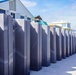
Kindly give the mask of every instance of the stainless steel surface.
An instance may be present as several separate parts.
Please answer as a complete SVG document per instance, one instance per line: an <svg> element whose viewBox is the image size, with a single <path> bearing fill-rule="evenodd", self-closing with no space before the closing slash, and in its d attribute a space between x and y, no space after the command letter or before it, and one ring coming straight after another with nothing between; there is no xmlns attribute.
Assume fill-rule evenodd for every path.
<svg viewBox="0 0 76 75"><path fill-rule="evenodd" d="M57 58L56 57L56 34L55 27L50 27L50 51L51 61L50 59L51 63L56 63Z"/></svg>
<svg viewBox="0 0 76 75"><path fill-rule="evenodd" d="M72 53L71 46L72 48L71 44L72 40L71 42L71 30L69 30L69 40L70 44L69 48L70 50L70 55L72 55Z"/></svg>
<svg viewBox="0 0 76 75"><path fill-rule="evenodd" d="M61 60L62 58L62 41L61 32L61 28L60 27L56 27L56 50L57 56L57 60Z"/></svg>
<svg viewBox="0 0 76 75"><path fill-rule="evenodd" d="M25 75L30 75L30 24L31 26L30 21L26 21L26 25L25 23L26 29L25 28L26 32L25 30L26 34L26 52L27 50L26 55L27 57L25 63L26 61L26 68L27 66L26 73Z"/></svg>
<svg viewBox="0 0 76 75"><path fill-rule="evenodd" d="M66 36L65 29L62 29L62 58L66 58Z"/></svg>
<svg viewBox="0 0 76 75"><path fill-rule="evenodd" d="M73 54L75 54L75 33L72 33L73 41Z"/></svg>
<svg viewBox="0 0 76 75"><path fill-rule="evenodd" d="M71 32L71 56L73 53L73 42L72 31Z"/></svg>
<svg viewBox="0 0 76 75"><path fill-rule="evenodd" d="M45 66L49 66L50 64L50 27L45 25L42 25L42 65Z"/></svg>
<svg viewBox="0 0 76 75"><path fill-rule="evenodd" d="M9 16L2 14L0 14L0 75L13 75L13 52L14 54L13 49L13 19Z"/></svg>
<svg viewBox="0 0 76 75"><path fill-rule="evenodd" d="M30 35L31 33L30 39L31 43L30 41L30 58L31 70L36 70L37 71L41 69L42 67L42 29L41 25L37 24L39 23L31 22L31 31Z"/></svg>
<svg viewBox="0 0 76 75"><path fill-rule="evenodd" d="M18 19L16 19L15 28L15 63L14 61L15 65L15 75L29 75L30 73L30 23L24 20Z"/></svg>
<svg viewBox="0 0 76 75"><path fill-rule="evenodd" d="M70 54L69 45L69 30L66 30L66 55L68 58Z"/></svg>
<svg viewBox="0 0 76 75"><path fill-rule="evenodd" d="M75 54L76 52L76 32L75 34Z"/></svg>
<svg viewBox="0 0 76 75"><path fill-rule="evenodd" d="M9 55L9 59L8 57L9 61L9 75L13 75L13 53L14 55L13 46L13 18L12 17L8 15L7 17L8 17L7 21L8 19L7 23L8 21L8 45Z"/></svg>

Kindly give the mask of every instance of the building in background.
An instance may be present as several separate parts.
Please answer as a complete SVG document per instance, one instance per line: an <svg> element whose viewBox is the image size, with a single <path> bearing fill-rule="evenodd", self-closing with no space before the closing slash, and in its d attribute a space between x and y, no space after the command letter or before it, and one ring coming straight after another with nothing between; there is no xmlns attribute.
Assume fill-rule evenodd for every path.
<svg viewBox="0 0 76 75"><path fill-rule="evenodd" d="M0 13L4 13L12 15L12 17L17 19L19 19L17 18L30 20L35 17L30 13L30 12L22 3L20 0L3 0L3 2L0 2ZM10 11L9 12L9 10L10 10Z"/></svg>
<svg viewBox="0 0 76 75"><path fill-rule="evenodd" d="M68 22L60 21L62 22L54 22L48 25L51 25L49 26L53 25L58 26L64 28L71 29L71 24Z"/></svg>

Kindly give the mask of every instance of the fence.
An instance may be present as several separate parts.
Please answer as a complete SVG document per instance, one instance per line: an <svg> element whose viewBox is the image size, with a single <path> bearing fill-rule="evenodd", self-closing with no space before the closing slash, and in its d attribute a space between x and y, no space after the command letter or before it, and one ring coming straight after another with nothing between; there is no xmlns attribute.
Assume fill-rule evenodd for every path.
<svg viewBox="0 0 76 75"><path fill-rule="evenodd" d="M41 25L37 22L32 21L32 22L24 20L25 19L13 19L10 15L0 14L0 75L30 75L30 70L34 70L37 71L43 68L41 67L44 66L50 66L50 63L57 63L55 62L62 60L60 59L65 59L67 57L76 53L76 41L75 43L76 37L76 32L75 34L72 30L66 29L61 28L56 26L52 26L50 27L45 25Z"/></svg>

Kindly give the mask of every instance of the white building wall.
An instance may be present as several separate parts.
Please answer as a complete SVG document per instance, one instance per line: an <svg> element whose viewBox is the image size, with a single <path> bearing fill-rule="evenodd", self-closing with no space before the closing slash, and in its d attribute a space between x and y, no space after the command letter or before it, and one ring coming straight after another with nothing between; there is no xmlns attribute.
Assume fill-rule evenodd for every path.
<svg viewBox="0 0 76 75"><path fill-rule="evenodd" d="M16 12L10 10L10 12L12 12L16 13L15 16L16 18L20 18L20 15L24 16L26 20L28 18L26 17L33 18L33 16L28 10L22 3L20 0L16 0ZM9 1L5 1L7 2L0 3L0 9L9 10Z"/></svg>
<svg viewBox="0 0 76 75"><path fill-rule="evenodd" d="M18 13L16 13L15 16L16 19L19 19L20 18L20 14Z"/></svg>
<svg viewBox="0 0 76 75"><path fill-rule="evenodd" d="M57 26L62 27L62 24L57 24Z"/></svg>
<svg viewBox="0 0 76 75"><path fill-rule="evenodd" d="M0 4L0 9L10 10L9 9L9 1L1 3Z"/></svg>
<svg viewBox="0 0 76 75"><path fill-rule="evenodd" d="M33 16L27 9L21 2L20 0L16 0L16 11L26 17L34 18L33 17Z"/></svg>

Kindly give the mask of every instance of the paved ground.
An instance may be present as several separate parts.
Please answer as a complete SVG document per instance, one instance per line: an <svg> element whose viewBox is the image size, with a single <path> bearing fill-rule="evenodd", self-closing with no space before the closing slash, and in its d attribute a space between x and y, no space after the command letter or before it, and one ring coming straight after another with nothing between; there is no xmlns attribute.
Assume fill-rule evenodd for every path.
<svg viewBox="0 0 76 75"><path fill-rule="evenodd" d="M52 64L48 67L43 67L42 70L38 71L31 71L31 75L76 75L76 54L74 55L73 55L67 58L62 60L63 61L57 61L57 63L56 64Z"/></svg>

